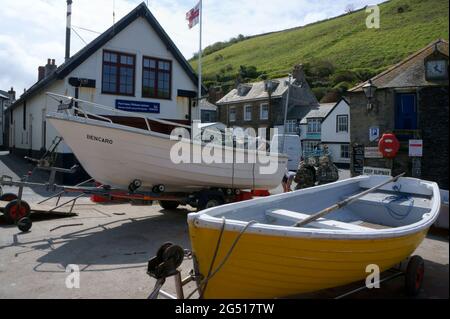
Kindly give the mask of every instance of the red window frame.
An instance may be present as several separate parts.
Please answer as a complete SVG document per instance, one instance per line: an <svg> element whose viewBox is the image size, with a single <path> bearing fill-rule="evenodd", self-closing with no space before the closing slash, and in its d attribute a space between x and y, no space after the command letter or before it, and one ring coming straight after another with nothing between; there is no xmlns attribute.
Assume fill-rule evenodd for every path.
<svg viewBox="0 0 450 319"><path fill-rule="evenodd" d="M128 53L121 52L108 50L103 50L102 57L102 94L120 95L125 96L135 96L136 59L136 55ZM120 72L121 68L131 68L131 65L127 64L121 64L121 57L125 57L123 56L133 58L133 72L132 79L133 77L132 86L132 93L124 93L120 92ZM104 69L105 65L115 66L117 68L116 77L116 84L115 91L105 91L104 86ZM105 61L105 53L116 54L117 56L117 61L115 62Z"/></svg>
<svg viewBox="0 0 450 319"><path fill-rule="evenodd" d="M142 98L153 98L157 99L172 100L172 61L170 60L147 56L143 56L142 63ZM158 96L159 73L165 73L169 75L169 96ZM146 94L145 92L144 79L144 75L145 71L150 71L155 73L154 88L154 94ZM159 62L169 63L169 70L159 69ZM145 59L149 60L153 60L155 63L155 67L145 67Z"/></svg>

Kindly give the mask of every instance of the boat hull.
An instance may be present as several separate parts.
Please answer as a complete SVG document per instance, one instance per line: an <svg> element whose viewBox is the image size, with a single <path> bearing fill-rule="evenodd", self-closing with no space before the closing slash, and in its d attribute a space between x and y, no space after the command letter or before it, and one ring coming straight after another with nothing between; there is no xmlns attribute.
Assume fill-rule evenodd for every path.
<svg viewBox="0 0 450 319"><path fill-rule="evenodd" d="M339 239L297 238L282 236L275 236L247 233L242 236L231 256L223 267L208 283L204 297L215 299L279 298L292 296L344 285L365 279L368 275L366 267L373 264L379 265L381 272L391 268L411 255L424 239L428 230L423 230L416 233L396 238L362 239ZM221 230L197 227L194 223L190 223L190 238L198 269L203 276L207 276ZM221 244L213 269L219 265L239 234L233 231L224 231Z"/></svg>
<svg viewBox="0 0 450 319"><path fill-rule="evenodd" d="M261 173L260 166L247 163L239 164L215 163L207 164L203 162L197 163L174 163L171 159L171 152L178 141L172 141L169 137L164 135L131 128L123 127L100 121L83 119L78 117L65 118L61 115L48 116L50 122L64 139L65 143L70 147L85 170L97 181L115 188L126 189L135 178L142 182L142 189L150 189L156 185L166 185L166 191L184 191L216 187L225 187L245 189L271 189L276 187L280 184L287 162L285 157L266 156L265 160L270 160L276 169L272 174ZM201 148L191 148L192 152L190 159L202 157L197 152L202 152ZM186 144L184 150L192 146L188 140Z"/></svg>

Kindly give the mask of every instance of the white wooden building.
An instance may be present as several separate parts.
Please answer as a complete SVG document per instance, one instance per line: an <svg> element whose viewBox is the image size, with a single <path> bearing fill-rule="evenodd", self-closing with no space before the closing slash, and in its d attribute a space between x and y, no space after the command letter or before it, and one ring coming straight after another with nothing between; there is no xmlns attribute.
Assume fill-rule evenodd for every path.
<svg viewBox="0 0 450 319"><path fill-rule="evenodd" d="M174 120L183 123L188 123L196 118L195 114L199 114L194 105L197 92L198 79L194 71L144 3L142 3L117 23L73 56L68 59L58 68L53 60L48 60L46 67L39 67L39 81L25 92L9 109L11 120L9 145L13 152L20 154L28 154L37 157L50 146L57 132L46 120L46 114L57 110L57 102L46 95L46 92L68 95L114 108L132 111L131 102L137 103L146 110L145 115L159 119ZM71 150L62 143L58 149L63 161L62 166L71 165L74 159Z"/></svg>
<svg viewBox="0 0 450 319"><path fill-rule="evenodd" d="M300 136L302 143L302 148L304 155L312 152L319 147L320 148L327 147L334 163L343 164L350 164L350 115L349 104L344 98L336 103L321 104L320 107L312 109L300 122Z"/></svg>

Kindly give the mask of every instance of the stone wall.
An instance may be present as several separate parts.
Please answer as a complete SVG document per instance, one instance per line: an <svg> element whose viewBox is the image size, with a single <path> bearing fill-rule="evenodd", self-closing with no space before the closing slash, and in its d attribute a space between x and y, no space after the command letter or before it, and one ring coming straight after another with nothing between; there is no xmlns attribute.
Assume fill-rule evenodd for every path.
<svg viewBox="0 0 450 319"><path fill-rule="evenodd" d="M422 178L426 180L431 180L437 182L441 188L449 190L449 148L449 104L448 87L431 88L423 88L419 93L419 120L422 131L422 136L424 144L424 155L422 159Z"/></svg>
<svg viewBox="0 0 450 319"><path fill-rule="evenodd" d="M269 120L260 120L260 105L264 103L268 103L268 100L266 101L239 103L233 104L236 110L236 121L232 122L228 122L228 114L230 106L218 106L218 117L219 121L231 127L233 126L246 127L244 128L251 127L257 131L259 127L272 127L275 125L281 111L281 104L282 99L272 99L269 108ZM252 121L244 121L244 108L247 104L252 106Z"/></svg>
<svg viewBox="0 0 450 319"><path fill-rule="evenodd" d="M436 181L443 188L448 189L448 126L449 114L448 87L429 87L409 90L408 92L416 92L418 97L418 119L419 129L416 133L416 138L424 140L424 155L421 161L421 179ZM368 102L363 92L348 93L348 98L350 105L350 135L351 145L362 145L366 147L377 147L379 141L369 142L369 129L373 126L379 127L381 137L384 133L395 132L395 97L396 91L392 88L377 91L373 110L367 111ZM400 152L394 160L380 159L364 159L364 166L391 168L394 175L406 172L408 176L412 176L413 159L409 157L409 141L405 140L401 142ZM353 155L351 167L352 176L357 175L353 169Z"/></svg>

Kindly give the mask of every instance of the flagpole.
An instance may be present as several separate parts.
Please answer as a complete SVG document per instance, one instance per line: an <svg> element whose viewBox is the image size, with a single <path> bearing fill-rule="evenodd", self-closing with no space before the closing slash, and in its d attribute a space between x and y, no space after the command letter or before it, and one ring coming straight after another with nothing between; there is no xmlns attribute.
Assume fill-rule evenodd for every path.
<svg viewBox="0 0 450 319"><path fill-rule="evenodd" d="M199 40L199 52L198 71L198 94L197 111L198 115L197 120L201 120L200 102L202 97L202 33L203 7L202 0L200 0L199 5L200 3L200 10L199 15L200 13L199 22L200 26L199 27L200 31Z"/></svg>

